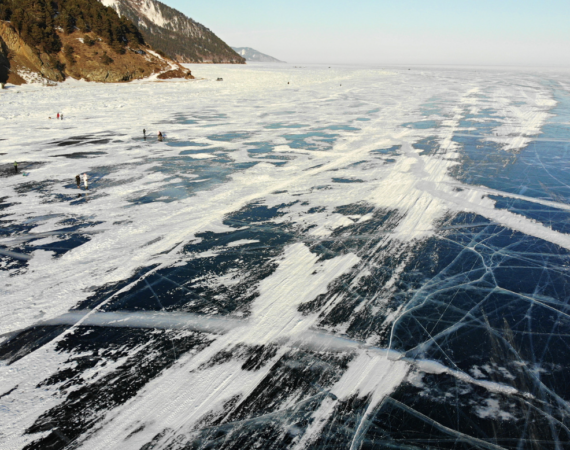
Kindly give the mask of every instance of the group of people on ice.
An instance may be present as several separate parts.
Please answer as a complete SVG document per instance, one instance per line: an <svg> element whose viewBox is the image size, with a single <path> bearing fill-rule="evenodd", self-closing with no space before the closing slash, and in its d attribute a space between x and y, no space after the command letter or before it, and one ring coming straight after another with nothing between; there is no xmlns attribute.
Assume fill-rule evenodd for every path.
<svg viewBox="0 0 570 450"><path fill-rule="evenodd" d="M83 175L76 175L75 178L76 183L78 188L80 189L81 187L81 179L83 179L84 186L85 190L88 190L88 177L86 173L81 174ZM164 137L163 133L160 131L158 131L158 141L162 141ZM146 139L146 129L143 129L143 134L145 141ZM17 174L17 164L16 162L14 163L16 172ZM58 112L58 118L60 118L60 114ZM61 119L62 117L64 115L61 115Z"/></svg>
<svg viewBox="0 0 570 450"><path fill-rule="evenodd" d="M158 135L157 136L159 141L162 141L165 136L161 131L158 131ZM146 129L143 129L143 135L145 141L146 139Z"/></svg>
<svg viewBox="0 0 570 450"><path fill-rule="evenodd" d="M86 173L83 173L82 177L83 179L85 190L88 190L88 177ZM76 183L78 188L80 189L81 180L81 176L80 175L76 175L75 178Z"/></svg>
<svg viewBox="0 0 570 450"><path fill-rule="evenodd" d="M80 189L81 187L81 179L83 179L84 186L85 190L88 190L88 177L86 173L81 174L83 175L79 175L79 174L75 176L75 180L78 188ZM164 136L162 132L158 130L158 140L161 141L163 140ZM18 162L14 160L14 168L16 175L18 172ZM63 119L63 114L57 113L57 118L61 120ZM145 141L146 139L146 129L143 129L143 134Z"/></svg>

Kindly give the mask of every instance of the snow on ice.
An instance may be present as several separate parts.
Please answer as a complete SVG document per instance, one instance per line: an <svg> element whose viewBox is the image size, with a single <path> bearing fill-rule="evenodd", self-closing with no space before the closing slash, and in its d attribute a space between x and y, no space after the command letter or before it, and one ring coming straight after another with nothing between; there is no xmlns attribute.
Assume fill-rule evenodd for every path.
<svg viewBox="0 0 570 450"><path fill-rule="evenodd" d="M570 249L570 82L567 73L505 70L294 67L259 65L253 67L191 66L198 80L101 85L82 82L11 87L0 94L2 129L0 159L0 446L10 449L73 448L91 449L320 448L563 448L570 439L569 341ZM75 174L89 175L89 190L75 184Z"/></svg>

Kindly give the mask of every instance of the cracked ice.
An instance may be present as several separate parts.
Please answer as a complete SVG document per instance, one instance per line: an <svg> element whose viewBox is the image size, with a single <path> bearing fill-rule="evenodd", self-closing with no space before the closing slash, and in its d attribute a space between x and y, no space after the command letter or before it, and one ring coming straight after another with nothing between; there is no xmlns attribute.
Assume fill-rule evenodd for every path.
<svg viewBox="0 0 570 450"><path fill-rule="evenodd" d="M9 89L1 96L0 209L0 442L3 448L166 449L244 448L347 449L398 448L565 448L570 438L570 394L567 377L570 354L570 225L570 82L566 73L441 69L418 70L306 67L257 65L249 67L192 66L200 81L104 85L75 82L46 88L35 85ZM89 191L75 185L75 174L88 173ZM26 176L12 173L15 159ZM65 120L48 119L63 110Z"/></svg>

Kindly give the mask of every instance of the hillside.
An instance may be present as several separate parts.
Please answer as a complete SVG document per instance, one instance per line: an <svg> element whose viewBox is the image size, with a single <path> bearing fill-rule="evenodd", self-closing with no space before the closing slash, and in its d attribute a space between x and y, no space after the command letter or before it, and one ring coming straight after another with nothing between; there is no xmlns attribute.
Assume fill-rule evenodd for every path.
<svg viewBox="0 0 570 450"><path fill-rule="evenodd" d="M153 47L162 51L171 58L183 63L218 63L245 64L245 59L236 52L209 29L178 11L156 0L101 0L104 5L114 8L120 16L128 18L137 26L145 40Z"/></svg>
<svg viewBox="0 0 570 450"><path fill-rule="evenodd" d="M248 61L257 62L267 62L280 63L284 63L284 61L281 61L273 57L260 52L252 48L246 47L232 47L233 50Z"/></svg>
<svg viewBox="0 0 570 450"><path fill-rule="evenodd" d="M54 2L43 0L0 0L0 81L21 84L31 81L62 81L67 77L91 81L110 82L128 81L163 73L162 77L176 76L191 77L190 72L152 50L147 44L136 26L126 18L119 17L113 9L106 7L96 0L61 0Z"/></svg>

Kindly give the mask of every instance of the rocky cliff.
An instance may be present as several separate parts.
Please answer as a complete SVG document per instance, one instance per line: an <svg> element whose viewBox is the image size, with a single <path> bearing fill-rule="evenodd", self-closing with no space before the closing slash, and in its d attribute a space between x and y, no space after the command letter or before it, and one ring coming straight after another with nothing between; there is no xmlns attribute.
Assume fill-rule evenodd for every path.
<svg viewBox="0 0 570 450"><path fill-rule="evenodd" d="M63 72L58 68L58 62L57 58L27 44L21 37L11 24L5 21L0 21L0 64L2 67L0 70L0 82L4 83L9 82L15 84L22 84L34 77L41 79L42 78L53 81L63 81L65 76Z"/></svg>
<svg viewBox="0 0 570 450"><path fill-rule="evenodd" d="M237 53L210 30L204 26L187 17L180 12L156 0L101 0L104 5L114 8L120 15L128 18L135 23L147 42L155 48L162 51L171 58L184 63L220 63L245 64L245 59Z"/></svg>
<svg viewBox="0 0 570 450"><path fill-rule="evenodd" d="M193 78L189 70L160 55L147 46L141 46L136 50L127 48L123 54L115 52L113 48L92 32L84 33L75 32L69 35L57 32L62 44L62 50L54 54L47 54L26 43L10 23L0 20L0 82L4 83L23 84L27 82L62 81L67 77L99 82L122 82L145 78L155 75L160 79L171 78Z"/></svg>

